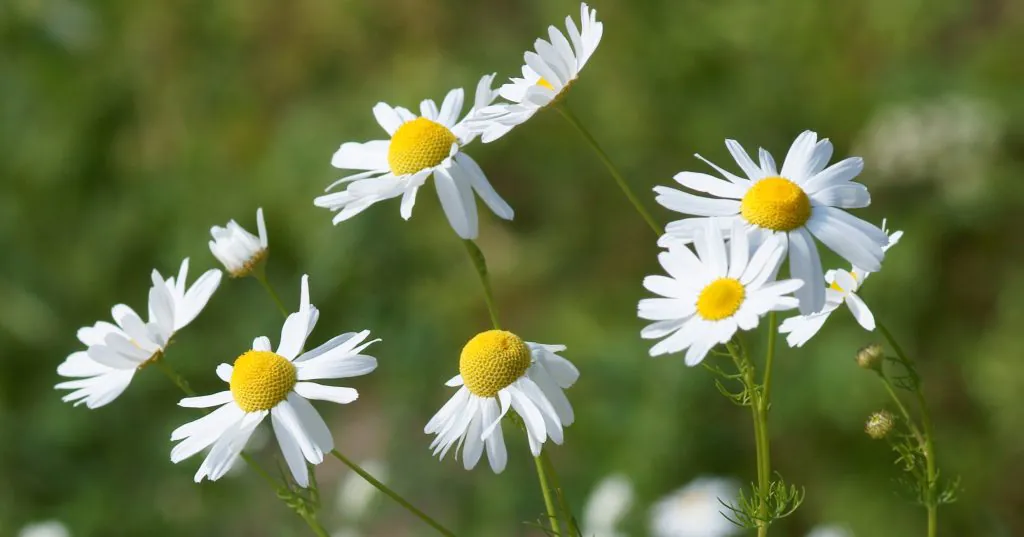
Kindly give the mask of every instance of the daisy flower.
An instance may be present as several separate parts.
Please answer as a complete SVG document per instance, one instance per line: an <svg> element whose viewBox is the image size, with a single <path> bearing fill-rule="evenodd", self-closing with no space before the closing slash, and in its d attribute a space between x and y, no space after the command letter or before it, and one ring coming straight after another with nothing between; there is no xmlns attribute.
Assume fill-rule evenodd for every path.
<svg viewBox="0 0 1024 537"><path fill-rule="evenodd" d="M648 276L644 281L645 288L663 298L642 299L638 306L638 317L655 322L642 329L641 336L646 339L663 339L650 349L651 356L687 350L684 360L689 367L700 363L712 348L730 340L737 330L751 330L757 327L760 317L771 311L781 311L797 308L797 299L788 295L801 287L804 283L795 279L773 281L784 254L784 248L778 239L770 237L751 254L748 238L738 222L733 222L732 239L727 247L722 235L721 224L712 219L705 222L703 232L693 237L697 255L682 243L670 243L668 251L659 254L659 261L669 276Z"/></svg>
<svg viewBox="0 0 1024 537"><path fill-rule="evenodd" d="M670 494L655 504L651 510L651 535L655 537L730 537L738 534L743 530L727 519L722 513L728 509L720 503L734 504L739 492L738 484L728 479L713 477L704 477L696 479L684 487Z"/></svg>
<svg viewBox="0 0 1024 537"><path fill-rule="evenodd" d="M478 218L474 191L498 217L509 220L514 216L513 210L496 192L477 163L462 150L478 136L467 128L466 119L459 120L464 98L463 90L459 88L448 92L439 110L434 100L423 100L418 117L407 109L379 102L373 109L374 117L391 138L363 143L345 142L333 156L332 165L338 168L365 171L340 179L327 188L328 192L340 184L348 184L344 191L331 193L315 198L314 205L338 212L332 221L337 224L358 214L376 202L401 196L400 214L406 220L411 217L418 190L432 175L443 209L452 227L462 239L474 239L478 233ZM474 105L468 116L491 103L497 95L491 88L494 74L482 77L477 88Z"/></svg>
<svg viewBox="0 0 1024 537"><path fill-rule="evenodd" d="M209 243L209 247L214 256L223 264L232 278L248 276L268 256L268 244L267 233L262 208L258 208L257 213L258 238L243 228L233 220L229 221L226 227L214 226L210 229L213 239Z"/></svg>
<svg viewBox="0 0 1024 537"><path fill-rule="evenodd" d="M463 464L467 470L475 467L485 448L491 468L496 473L502 472L508 460L500 422L511 406L525 423L530 449L534 456L539 456L543 443L549 438L557 444L563 442L563 428L574 423L574 412L563 391L573 385L580 374L573 364L556 353L566 350L563 345L546 345L524 341L513 333L499 330L490 330L477 335L466 344L460 356L459 374L447 382L447 386L460 388L455 394L425 426L424 433L437 435L430 446L442 460L453 444L462 450Z"/></svg>
<svg viewBox="0 0 1024 537"><path fill-rule="evenodd" d="M165 279L155 269L152 274L152 286L149 292L149 320L145 323L133 309L123 304L112 307L112 317L116 324L101 321L90 327L82 327L76 335L87 350L72 353L56 370L59 375L76 379L57 384L56 389L75 390L63 397L63 401L84 404L93 410L114 401L128 386L137 371L160 359L175 333L189 324L201 312L220 283L222 275L217 269L208 270L187 290L185 285L189 264L187 257L182 263L178 276Z"/></svg>
<svg viewBox="0 0 1024 537"><path fill-rule="evenodd" d="M307 353L302 350L317 321L319 312L309 301L308 276L302 276L300 310L288 316L282 328L280 344L274 352L267 337L255 337L251 349L240 355L232 365L222 364L216 368L217 377L229 384L229 389L211 395L181 399L179 406L190 408L219 407L205 416L178 428L172 433L171 440L179 442L171 451L171 462L178 463L208 447L212 448L195 475L195 481L219 479L233 466L256 428L268 415L285 460L296 482L303 487L308 487L309 479L306 463L320 464L333 447L333 439L327 425L308 400L323 400L343 404L355 401L359 395L355 389L325 385L312 381L360 376L372 372L377 366L377 359L360 353L377 340L364 342L370 331L340 334Z"/></svg>
<svg viewBox="0 0 1024 537"><path fill-rule="evenodd" d="M869 271L879 270L887 237L879 228L847 213L844 209L864 208L871 203L867 187L852 181L864 168L860 157L848 158L826 168L833 152L832 144L826 139L818 141L816 132L804 131L793 143L779 171L771 154L763 149L759 150L759 163L754 162L737 141L727 139L726 146L747 177L736 176L697 155L721 174L726 180L699 173L683 172L676 175L675 180L689 189L709 194L715 197L704 197L661 186L655 188L658 203L671 210L700 217L681 220L668 224L661 245L678 238L688 242L701 230L707 217L717 217L722 228L730 228L732 220L741 222L756 244L772 236L778 237L789 253L790 274L806 283L797 293L802 314L820 311L825 303L824 288L814 284L823 273L814 237L854 265Z"/></svg>
<svg viewBox="0 0 1024 537"><path fill-rule="evenodd" d="M632 482L623 474L613 474L602 479L591 492L584 505L582 516L582 535L589 536L614 537L625 537L625 533L619 531L619 526L633 505L635 498Z"/></svg>
<svg viewBox="0 0 1024 537"><path fill-rule="evenodd" d="M850 271L840 270L829 270L824 276L827 285L825 289L825 304L823 309L816 313L788 318L779 327L780 333L787 334L787 343L792 347L801 347L819 331L832 313L841 305L845 303L857 321L865 330L873 331L876 325L873 314L857 293L871 273L855 266ZM901 230L888 235L888 244L882 249L886 251L898 242L903 234ZM885 232L886 224L884 220L881 228Z"/></svg>
<svg viewBox="0 0 1024 537"><path fill-rule="evenodd" d="M560 30L553 26L548 29L549 40L539 39L535 42L535 51L525 52L521 78L513 78L499 89L498 94L509 102L483 108L470 121L471 129L482 133L482 142L488 143L501 137L515 127L527 121L540 110L554 102L566 93L598 46L603 33L603 23L597 21L596 12L585 3L581 5L581 28L577 27L571 16L566 17L567 38Z"/></svg>

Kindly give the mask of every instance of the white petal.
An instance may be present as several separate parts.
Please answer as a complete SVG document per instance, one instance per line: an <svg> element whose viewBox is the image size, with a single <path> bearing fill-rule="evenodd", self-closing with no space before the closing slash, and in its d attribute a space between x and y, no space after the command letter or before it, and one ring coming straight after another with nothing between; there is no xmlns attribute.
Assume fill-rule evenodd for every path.
<svg viewBox="0 0 1024 537"><path fill-rule="evenodd" d="M740 202L732 199L715 199L696 196L668 187L657 186L653 189L658 195L655 200L664 207L677 212L698 216L732 216L739 213Z"/></svg>
<svg viewBox="0 0 1024 537"><path fill-rule="evenodd" d="M822 275L822 270L820 258L812 238L805 228L799 228L788 233L789 240L790 272L793 277L803 280L805 284L797 291L796 295L800 303L800 310L802 314L809 314L820 310L824 304L825 295L823 286L818 284Z"/></svg>
<svg viewBox="0 0 1024 537"><path fill-rule="evenodd" d="M851 293L847 295L846 304L857 321L865 330L874 331L876 324L872 313L867 306L858 295Z"/></svg>
<svg viewBox="0 0 1024 537"><path fill-rule="evenodd" d="M870 195L867 189L864 185L852 182L828 187L811 194L812 200L819 204L847 209L862 208L866 207L870 205Z"/></svg>
<svg viewBox="0 0 1024 537"><path fill-rule="evenodd" d="M254 339L252 345L252 349L258 351L271 351L272 347L271 343L268 337L264 336L261 336Z"/></svg>
<svg viewBox="0 0 1024 537"><path fill-rule="evenodd" d="M469 180L472 187L492 212L501 218L507 220L513 219L514 215L514 211L509 205L496 191L487 179L479 165L468 155L464 153L459 153L455 159L456 163L464 174Z"/></svg>
<svg viewBox="0 0 1024 537"><path fill-rule="evenodd" d="M766 176L757 164L755 164L748 154L737 141L730 139L726 141L726 146L736 162L741 168L748 178L756 181Z"/></svg>
<svg viewBox="0 0 1024 537"><path fill-rule="evenodd" d="M187 408L206 408L223 405L233 401L233 397L231 391L223 391L211 395L191 397L185 398L179 401L178 405Z"/></svg>
<svg viewBox="0 0 1024 537"><path fill-rule="evenodd" d="M373 113L379 125L387 132L389 136L392 136L404 122L390 105L379 101L373 108Z"/></svg>
<svg viewBox="0 0 1024 537"><path fill-rule="evenodd" d="M449 171L439 167L434 174L434 183L443 209L452 227L462 239L476 239L478 232L477 212L472 194L471 187L468 183L462 184Z"/></svg>
<svg viewBox="0 0 1024 537"><path fill-rule="evenodd" d="M344 169L367 170L389 170L387 155L390 144L390 140L379 140L362 143L349 142L342 145L333 156L331 163L333 167Z"/></svg>
<svg viewBox="0 0 1024 537"><path fill-rule="evenodd" d="M218 377L223 381L229 383L233 372L233 366L229 364L223 363L216 368L216 373Z"/></svg>
<svg viewBox="0 0 1024 537"><path fill-rule="evenodd" d="M294 388L295 392L308 399L323 400L341 404L348 404L358 399L358 391L352 388L329 386L311 382L297 382Z"/></svg>
<svg viewBox="0 0 1024 537"><path fill-rule="evenodd" d="M297 484L305 489L309 486L309 481L308 468L300 446L295 438L276 416L272 412L271 417L272 426L273 430L290 471Z"/></svg>
<svg viewBox="0 0 1024 537"><path fill-rule="evenodd" d="M291 393L288 397L288 401L295 410L301 422L303 429L317 446L321 453L329 453L334 447L333 438L325 422L309 401L295 393ZM319 462L315 460L310 460L313 464L318 464L322 461L322 457Z"/></svg>

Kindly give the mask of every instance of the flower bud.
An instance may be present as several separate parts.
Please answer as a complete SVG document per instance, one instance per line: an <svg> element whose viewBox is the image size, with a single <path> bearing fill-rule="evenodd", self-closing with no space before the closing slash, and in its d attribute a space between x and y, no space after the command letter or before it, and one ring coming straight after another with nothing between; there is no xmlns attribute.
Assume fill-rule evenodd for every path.
<svg viewBox="0 0 1024 537"><path fill-rule="evenodd" d="M878 344L870 344L860 349L856 355L856 361L859 367L870 370L880 371L885 354L883 348Z"/></svg>
<svg viewBox="0 0 1024 537"><path fill-rule="evenodd" d="M886 437L891 431L895 424L895 419L893 415L887 411L883 410L871 414L866 423L865 430L870 437L877 440Z"/></svg>

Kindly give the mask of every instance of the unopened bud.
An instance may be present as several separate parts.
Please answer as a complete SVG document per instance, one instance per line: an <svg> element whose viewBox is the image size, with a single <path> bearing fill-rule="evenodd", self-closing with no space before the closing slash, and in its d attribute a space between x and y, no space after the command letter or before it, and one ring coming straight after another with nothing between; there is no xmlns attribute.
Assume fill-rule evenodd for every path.
<svg viewBox="0 0 1024 537"><path fill-rule="evenodd" d="M885 356L883 348L878 344L870 344L860 349L856 355L856 361L859 367L870 370L880 371L882 366L882 362Z"/></svg>
<svg viewBox="0 0 1024 537"><path fill-rule="evenodd" d="M887 411L883 410L871 414L866 423L865 430L870 437L877 440L885 437L890 433L893 428L895 423L895 419L893 415Z"/></svg>

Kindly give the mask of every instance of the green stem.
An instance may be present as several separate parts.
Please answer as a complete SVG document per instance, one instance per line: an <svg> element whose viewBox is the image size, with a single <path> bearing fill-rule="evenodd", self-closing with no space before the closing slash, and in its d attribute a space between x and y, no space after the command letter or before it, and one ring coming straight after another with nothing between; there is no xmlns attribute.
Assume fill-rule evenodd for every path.
<svg viewBox="0 0 1024 537"><path fill-rule="evenodd" d="M882 323L878 321L877 325L880 331L896 353L899 360L913 378L913 386L921 417L923 431L927 478L927 495L926 500L928 527L927 537L937 537L937 511L938 503L936 495L937 489L937 468L934 444L933 423L926 402L922 386L912 362L904 352L902 348L889 331Z"/></svg>
<svg viewBox="0 0 1024 537"><path fill-rule="evenodd" d="M755 375L755 370L744 350L740 351L741 347L738 343L728 342L726 346L740 374L745 388L750 397L749 405L751 409L752 420L754 431L757 466L758 490L758 536L763 537L767 535L768 528L767 519L767 477L771 474L766 472L766 459L764 450L765 424L761 417L761 407Z"/></svg>
<svg viewBox="0 0 1024 537"><path fill-rule="evenodd" d="M545 469L545 465L543 460L540 456L534 457L536 469L538 476L543 496L548 518L553 536L557 537L561 535L561 531L559 521L552 496L548 478Z"/></svg>
<svg viewBox="0 0 1024 537"><path fill-rule="evenodd" d="M925 448L926 443L922 434L910 414L908 410L899 397L891 380L882 370L878 370L878 374L885 388L901 413L922 449Z"/></svg>
<svg viewBox="0 0 1024 537"><path fill-rule="evenodd" d="M413 505L362 468L335 449L331 451L331 454L372 485L382 492L443 535L450 537L454 537L454 534L428 515L414 506Z"/></svg>
<svg viewBox="0 0 1024 537"><path fill-rule="evenodd" d="M483 289L486 303L493 326L496 330L500 329L500 324L487 269L486 260L482 252L473 240L468 239L463 241L467 252L480 279Z"/></svg>
<svg viewBox="0 0 1024 537"><path fill-rule="evenodd" d="M261 284L270 296L281 313L287 318L289 312L275 291L267 278L265 268L261 265L250 274Z"/></svg>
<svg viewBox="0 0 1024 537"><path fill-rule="evenodd" d="M770 408L771 383L777 335L777 317L775 312L770 312L769 317L768 347L766 353L765 370L762 383L763 389L760 401L759 417L761 421L763 461L762 471L764 475L762 484L763 494L767 496L767 487L770 483L771 477L770 437L768 423L768 415Z"/></svg>
<svg viewBox="0 0 1024 537"><path fill-rule="evenodd" d="M552 487L555 493L562 515L568 526L568 536L575 537L580 534L575 517L573 516L556 471L546 452L541 452L541 458L549 475Z"/></svg>
<svg viewBox="0 0 1024 537"><path fill-rule="evenodd" d="M556 110L578 131L592 148L613 177L620 188L630 202L656 235L660 236L664 232L657 223L626 181L621 173L595 139L564 102L554 106Z"/></svg>

